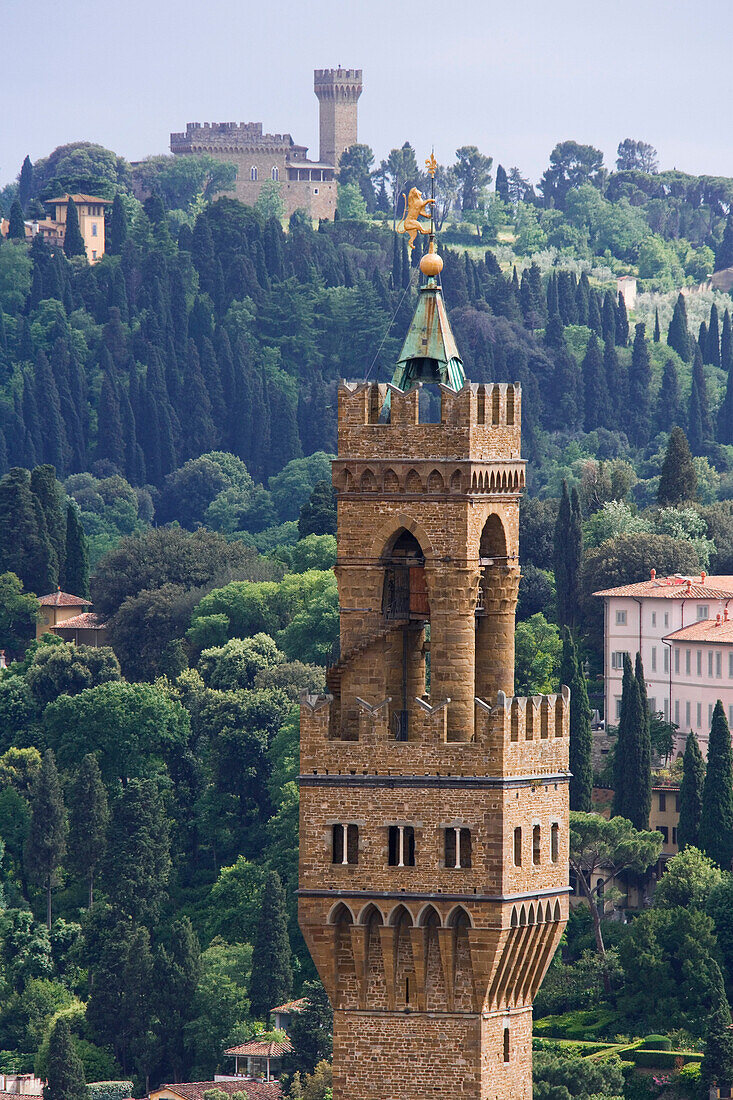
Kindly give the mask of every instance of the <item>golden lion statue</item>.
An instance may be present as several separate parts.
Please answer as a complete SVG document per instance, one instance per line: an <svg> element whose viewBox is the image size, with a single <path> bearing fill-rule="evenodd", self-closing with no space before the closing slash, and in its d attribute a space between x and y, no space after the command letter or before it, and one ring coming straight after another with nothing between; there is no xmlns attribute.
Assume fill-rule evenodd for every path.
<svg viewBox="0 0 733 1100"><path fill-rule="evenodd" d="M412 252L418 232L424 235L429 234L430 230L422 225L418 219L422 217L430 217L427 208L436 201L430 198L425 199L417 188L413 186L406 199L406 212L398 232L409 235L408 247Z"/></svg>

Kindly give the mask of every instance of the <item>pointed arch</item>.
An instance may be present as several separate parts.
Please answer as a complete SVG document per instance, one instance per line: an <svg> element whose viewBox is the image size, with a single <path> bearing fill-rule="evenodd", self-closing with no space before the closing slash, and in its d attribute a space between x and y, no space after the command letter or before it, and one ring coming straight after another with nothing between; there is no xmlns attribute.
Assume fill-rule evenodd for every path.
<svg viewBox="0 0 733 1100"><path fill-rule="evenodd" d="M549 924L552 920L552 915L551 904L549 901L546 903L545 916L545 922Z"/></svg>
<svg viewBox="0 0 733 1100"><path fill-rule="evenodd" d="M446 926L455 928L462 927L474 927L473 922L468 911L460 904L454 907L450 912L446 920Z"/></svg>
<svg viewBox="0 0 733 1100"><path fill-rule="evenodd" d="M390 912L387 921L387 925L395 927L406 919L409 923L409 926L413 927L414 923L412 913L404 904L400 903Z"/></svg>
<svg viewBox="0 0 733 1100"><path fill-rule="evenodd" d="M521 905L519 916L519 926L523 927L527 925L526 910L524 904Z"/></svg>
<svg viewBox="0 0 733 1100"><path fill-rule="evenodd" d="M479 545L479 557L484 558L507 558L507 541L504 526L498 514L492 513L487 518L481 533Z"/></svg>
<svg viewBox="0 0 733 1100"><path fill-rule="evenodd" d="M462 475L460 470L455 470L451 476L450 483L450 488L451 492L461 492L462 488Z"/></svg>
<svg viewBox="0 0 733 1100"><path fill-rule="evenodd" d="M423 484L419 475L415 469L412 468L408 471L405 483L405 490L409 493L418 493L423 491Z"/></svg>
<svg viewBox="0 0 733 1100"><path fill-rule="evenodd" d="M399 492L399 480L397 475L392 468L388 468L384 474L383 489L385 493Z"/></svg>
<svg viewBox="0 0 733 1100"><path fill-rule="evenodd" d="M441 474L437 469L433 469L430 473L428 479L428 492L435 493L440 493L444 492L445 488L444 480Z"/></svg>
<svg viewBox="0 0 733 1100"><path fill-rule="evenodd" d="M439 926L443 924L439 913L435 906L428 902L419 912L415 924L418 927L427 927L429 923L433 923L437 920Z"/></svg>
<svg viewBox="0 0 733 1100"><path fill-rule="evenodd" d="M528 925L535 925L535 915L534 904L530 903L528 914L528 919L527 921Z"/></svg>
<svg viewBox="0 0 733 1100"><path fill-rule="evenodd" d="M425 529L420 523L410 516L401 512L387 520L375 534L370 547L370 556L378 559L384 556L385 551L403 530L410 532L417 540L425 557L431 557L435 554L432 543Z"/></svg>
<svg viewBox="0 0 733 1100"><path fill-rule="evenodd" d="M373 472L369 467L363 471L360 480L360 490L365 491L372 492L376 490L377 484L375 476Z"/></svg>
<svg viewBox="0 0 733 1100"><path fill-rule="evenodd" d="M555 901L553 917L554 921L561 921L561 913L560 908L559 901Z"/></svg>
<svg viewBox="0 0 733 1100"><path fill-rule="evenodd" d="M516 906L513 906L512 908L510 924L513 929L518 926L518 918Z"/></svg>
<svg viewBox="0 0 733 1100"><path fill-rule="evenodd" d="M372 902L368 902L361 911L356 924L363 926L368 926L374 919L379 924L384 924L384 918L383 914L377 905Z"/></svg>
<svg viewBox="0 0 733 1100"><path fill-rule="evenodd" d="M351 908L345 902L339 902L332 907L327 922L329 925L346 924L355 924L356 922Z"/></svg>

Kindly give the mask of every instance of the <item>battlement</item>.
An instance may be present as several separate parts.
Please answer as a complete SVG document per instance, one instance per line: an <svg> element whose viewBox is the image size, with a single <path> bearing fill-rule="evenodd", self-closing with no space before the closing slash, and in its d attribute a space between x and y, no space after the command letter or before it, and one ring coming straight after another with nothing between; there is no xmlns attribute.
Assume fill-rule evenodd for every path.
<svg viewBox="0 0 733 1100"><path fill-rule="evenodd" d="M328 69L314 69L314 89L317 96L321 91L325 92L330 88L336 88L340 85L358 85L359 94L362 89L362 69L355 69L332 68Z"/></svg>
<svg viewBox="0 0 733 1100"><path fill-rule="evenodd" d="M517 383L466 384L458 391L440 384L441 410L440 423L425 423L420 420L420 385L404 392L391 384L342 382L338 391L338 460L410 458L417 456L460 460L521 462L521 386Z"/></svg>
<svg viewBox="0 0 733 1100"><path fill-rule="evenodd" d="M499 691L495 705L477 697L474 739L470 741L447 741L449 698L433 705L425 698L416 699L416 707L411 711L409 741L399 741L394 739L390 698L371 703L360 698L355 701L359 709L357 740L339 740L332 735L338 727L332 713L332 696L302 696L301 701L301 774L412 775L510 777L566 774L568 768L570 689L564 686L558 695L510 697Z"/></svg>
<svg viewBox="0 0 733 1100"><path fill-rule="evenodd" d="M244 146L271 147L285 147L289 149L295 146L291 134L277 134L263 133L263 124L259 122L240 123L234 122L188 122L185 133L171 133L171 148L188 145L225 143L230 146L232 143Z"/></svg>

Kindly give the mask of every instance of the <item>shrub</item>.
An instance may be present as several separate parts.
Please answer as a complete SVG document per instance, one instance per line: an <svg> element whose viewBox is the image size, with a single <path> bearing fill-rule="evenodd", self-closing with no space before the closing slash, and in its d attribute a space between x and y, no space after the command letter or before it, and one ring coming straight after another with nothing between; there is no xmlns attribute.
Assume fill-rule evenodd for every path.
<svg viewBox="0 0 733 1100"><path fill-rule="evenodd" d="M661 1050L639 1049L632 1053L633 1059L637 1067L664 1069L674 1069L679 1067L679 1059L683 1059L683 1064L691 1063L698 1063L702 1061L703 1055L697 1052L685 1052Z"/></svg>
<svg viewBox="0 0 733 1100"><path fill-rule="evenodd" d="M672 1048L672 1042L667 1036L656 1034L651 1034L645 1037L642 1046L643 1049L662 1051L670 1051Z"/></svg>
<svg viewBox="0 0 733 1100"><path fill-rule="evenodd" d="M89 1100L124 1100L132 1095L133 1084L131 1081L119 1080L117 1081L99 1081L88 1084L88 1088Z"/></svg>

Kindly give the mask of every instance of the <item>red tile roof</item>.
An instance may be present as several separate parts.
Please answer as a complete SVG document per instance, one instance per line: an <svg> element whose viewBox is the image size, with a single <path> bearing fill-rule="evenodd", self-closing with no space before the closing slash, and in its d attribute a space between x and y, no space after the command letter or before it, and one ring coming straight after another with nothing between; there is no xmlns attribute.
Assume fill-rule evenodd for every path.
<svg viewBox="0 0 733 1100"><path fill-rule="evenodd" d="M68 203L69 198L73 198L75 203L87 203L106 204L111 205L111 201L97 196L92 196L81 193L71 194L66 194L43 201L48 204L61 204Z"/></svg>
<svg viewBox="0 0 733 1100"><path fill-rule="evenodd" d="M58 590L38 598L41 606L71 606L90 607L92 601Z"/></svg>
<svg viewBox="0 0 733 1100"><path fill-rule="evenodd" d="M294 1047L286 1037L282 1042L264 1041L253 1038L240 1045L228 1049L223 1052L228 1055L264 1057L280 1057L292 1051Z"/></svg>
<svg viewBox="0 0 733 1100"><path fill-rule="evenodd" d="M667 635L665 640L707 642L713 644L733 644L733 619L719 621L715 619L708 619L695 622Z"/></svg>
<svg viewBox="0 0 733 1100"><path fill-rule="evenodd" d="M297 1013L303 1011L307 1003L307 998L301 998L288 1002L287 1002L270 1010L270 1014L279 1013Z"/></svg>
<svg viewBox="0 0 733 1100"><path fill-rule="evenodd" d="M238 1078L234 1081L211 1081L170 1084L162 1084L158 1090L153 1090L152 1096L163 1090L168 1090L184 1100L203 1100L204 1093L213 1089L223 1091L230 1096L237 1092L243 1092L251 1100L281 1100L281 1089L278 1081L268 1083L252 1081L245 1078Z"/></svg>
<svg viewBox="0 0 733 1100"><path fill-rule="evenodd" d="M594 592L595 596L637 597L644 596L649 598L674 599L692 598L728 599L733 598L733 576L707 576L703 579L700 575L692 576L673 575L669 577L659 577L639 582Z"/></svg>
<svg viewBox="0 0 733 1100"><path fill-rule="evenodd" d="M53 629L56 631L70 629L74 630L81 629L104 629L106 624L97 613L89 612L85 612L67 619L55 625Z"/></svg>

